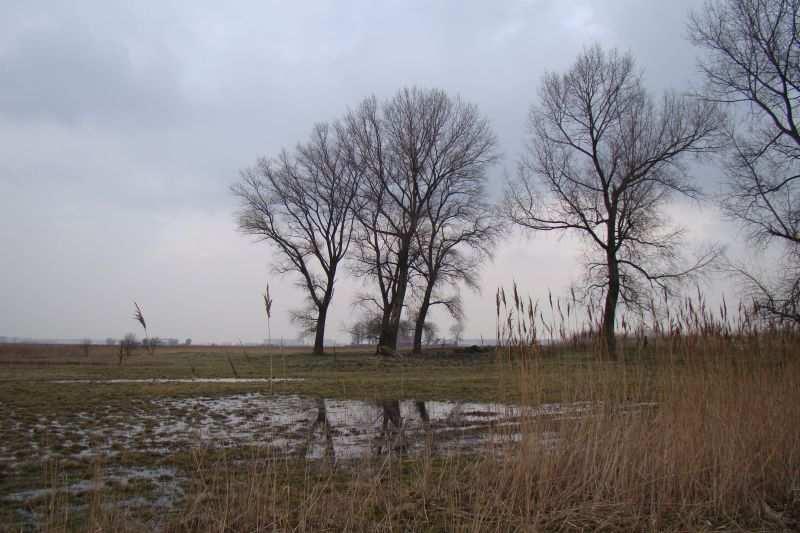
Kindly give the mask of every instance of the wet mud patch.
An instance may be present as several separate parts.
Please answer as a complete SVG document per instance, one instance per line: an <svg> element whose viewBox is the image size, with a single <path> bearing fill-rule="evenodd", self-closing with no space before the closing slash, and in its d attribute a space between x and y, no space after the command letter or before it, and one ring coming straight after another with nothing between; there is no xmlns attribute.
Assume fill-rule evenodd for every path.
<svg viewBox="0 0 800 533"><path fill-rule="evenodd" d="M154 515L177 507L182 498L191 474L191 458L195 452L224 453L247 464L248 456L289 457L346 466L352 460L388 454L462 454L497 450L521 440L525 421L537 419L555 423L591 416L602 406L585 402L524 407L505 404L451 401L387 400L372 401L313 398L296 395L273 395L262 393L146 399L131 399L123 410L119 405L106 405L63 415L18 416L12 406L0 423L0 433L15 436L0 443L0 515L28 525L41 523L41 510L55 497L67 498L76 514L87 510L94 493L102 492L109 505ZM41 478L42 465L57 464L66 474L55 482ZM549 445L557 446L558 433L546 430L546 423L536 437ZM636 413L650 405L638 404L621 407Z"/></svg>
<svg viewBox="0 0 800 533"><path fill-rule="evenodd" d="M225 448L244 446L268 447L278 453L312 457L329 456L336 459L355 458L377 452L385 452L388 448L409 451L434 443L438 451L456 451L474 447L490 429L495 441L499 433L513 439L521 417L565 418L586 416L594 407L590 403L548 404L526 408L495 403L403 400L386 400L376 401L317 399L293 395L276 395L249 393L210 397L166 398L131 401L124 411L109 405L60 417L41 415L32 420L16 419L13 410L2 422L2 433L17 436L0 445L0 468L12 470L27 458L31 460L112 458L121 454L142 454L161 456L196 447Z"/></svg>

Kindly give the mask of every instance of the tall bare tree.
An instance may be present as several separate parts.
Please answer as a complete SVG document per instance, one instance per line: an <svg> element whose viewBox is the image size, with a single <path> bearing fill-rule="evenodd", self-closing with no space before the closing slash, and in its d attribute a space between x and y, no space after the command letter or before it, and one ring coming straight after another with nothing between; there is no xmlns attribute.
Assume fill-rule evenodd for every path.
<svg viewBox="0 0 800 533"><path fill-rule="evenodd" d="M438 333L438 327L435 323L431 322L425 322L422 329L423 329L424 341L426 345L431 345L436 341Z"/></svg>
<svg viewBox="0 0 800 533"><path fill-rule="evenodd" d="M307 308L295 311L294 317L305 330L312 326L314 333L314 354L324 353L324 336L328 309L333 296L337 270L346 255L353 236L359 175L352 166L342 139L343 130L339 127L321 124L314 127L310 140L297 146L292 154L284 150L276 160L260 159L255 167L241 171L241 181L231 188L240 201L239 226L242 231L271 243L278 252L282 260L274 265L279 274L293 272L299 275L299 284L305 291L308 302Z"/></svg>
<svg viewBox="0 0 800 533"><path fill-rule="evenodd" d="M527 156L521 161L519 177L509 185L506 200L512 222L539 231L572 231L582 236L588 244L587 271L587 291L605 296L601 327L608 356L616 356L615 323L618 304L641 306L647 288L658 287L669 290L672 283L707 265L714 255L712 250L690 263L683 262L679 249L685 229L671 225L661 210L673 193L694 198L700 195L683 164L684 155L711 150L722 119L715 106L667 93L658 104L646 92L631 56L605 51L598 46L585 50L565 75L547 74L541 87L539 104L533 107L529 115L530 137Z"/></svg>
<svg viewBox="0 0 800 533"><path fill-rule="evenodd" d="M478 275L481 262L489 256L500 231L499 223L486 199L484 168L472 168L469 172L454 174L429 198L425 208L424 222L416 236L417 257L412 267L416 274L419 297L419 303L416 311L413 352L420 353L427 315L431 307L439 305L444 306L453 318L459 321L464 320L458 288L462 284L473 290L478 290Z"/></svg>
<svg viewBox="0 0 800 533"><path fill-rule="evenodd" d="M706 80L705 98L710 101L725 104L734 112L741 127L727 130L729 150L726 160L728 187L722 203L725 212L748 231L751 242L761 246L776 244L784 250L784 261L773 276L757 274L741 266L734 267L747 283L766 316L800 322L800 132L797 125L800 117L800 0L715 0L707 3L703 11L692 15L689 24L691 41L708 53L700 64Z"/></svg>
<svg viewBox="0 0 800 533"><path fill-rule="evenodd" d="M397 348L398 330L408 290L412 264L416 257L415 238L425 220L427 206L432 197L453 175L479 173L494 160L495 139L487 120L481 116L475 106L449 96L442 90L423 90L415 89L402 89L391 99L381 104L373 97L364 100L358 108L349 113L346 119L351 157L362 173L361 197L362 201L358 217L362 229L358 239L359 265L356 272L376 279L380 295L375 301L382 313L382 325L378 348L381 353L394 354Z"/></svg>

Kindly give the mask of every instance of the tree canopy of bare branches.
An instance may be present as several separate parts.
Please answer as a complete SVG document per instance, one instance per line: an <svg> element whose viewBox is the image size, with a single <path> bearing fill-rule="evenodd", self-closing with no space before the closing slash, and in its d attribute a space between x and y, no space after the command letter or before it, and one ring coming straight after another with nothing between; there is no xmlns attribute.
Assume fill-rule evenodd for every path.
<svg viewBox="0 0 800 533"><path fill-rule="evenodd" d="M473 290L479 290L478 281L479 269L483 260L491 255L493 246L500 233L500 223L486 197L484 167L450 175L438 190L430 196L424 210L424 221L417 233L415 245L417 249L416 261L412 265L418 289L418 303L416 311L413 351L419 354L428 313L431 307L439 305L445 307L453 319L463 321L462 301L458 291L461 284Z"/></svg>
<svg viewBox="0 0 800 533"><path fill-rule="evenodd" d="M310 140L297 146L291 154L284 150L276 160L260 159L255 167L242 171L240 181L231 188L240 201L239 226L244 233L253 235L272 244L282 259L273 266L280 273L294 272L299 275L299 284L305 291L308 302L307 308L296 311L294 317L304 329L314 329L314 354L324 353L325 325L329 306L333 296L337 270L346 255L353 236L359 176L352 165L342 138L343 130L337 125L320 124L314 128Z"/></svg>
<svg viewBox="0 0 800 533"><path fill-rule="evenodd" d="M800 321L800 132L798 128L800 96L800 30L798 26L800 0L715 0L707 3L703 11L692 15L689 24L690 36L694 44L706 51L700 67L706 78L705 100L728 105L734 112L740 126L727 131L729 150L725 168L729 186L721 204L726 214L742 224L754 244L765 246L775 242L784 250L784 261L773 280L739 266L734 267L748 285L766 316L785 320Z"/></svg>
<svg viewBox="0 0 800 533"><path fill-rule="evenodd" d="M348 134L349 150L354 165L361 173L359 222L361 230L357 240L358 261L355 271L376 280L380 295L373 300L382 313L382 322L378 351L393 354L397 348L398 332L414 263L419 253L416 244L417 235L425 223L432 200L455 176L480 175L495 159L495 139L487 120L481 116L475 106L450 97L442 90L403 89L387 101L380 103L374 97L368 98L346 116L345 123Z"/></svg>
<svg viewBox="0 0 800 533"><path fill-rule="evenodd" d="M519 176L508 184L505 209L514 223L537 231L570 231L581 235L587 244L587 291L604 295L604 306L601 328L609 356L616 356L615 323L619 301L631 307L642 305L646 290L656 286L668 291L672 283L707 265L715 253L709 252L688 263L682 260L678 247L686 230L669 224L662 209L673 194L697 198L700 192L687 173L683 160L687 154L712 151L722 119L715 105L668 93L657 103L644 88L632 57L594 47L585 50L565 75L547 74L542 84L539 103L532 108L529 117L530 136L527 155L521 160Z"/></svg>

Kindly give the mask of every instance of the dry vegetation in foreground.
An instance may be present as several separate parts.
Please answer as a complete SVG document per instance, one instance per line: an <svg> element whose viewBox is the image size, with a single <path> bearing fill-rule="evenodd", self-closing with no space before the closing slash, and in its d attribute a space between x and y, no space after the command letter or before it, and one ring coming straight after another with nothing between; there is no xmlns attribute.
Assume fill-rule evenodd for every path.
<svg viewBox="0 0 800 533"><path fill-rule="evenodd" d="M760 329L746 319L731 328L692 311L671 319L668 326L650 331L646 365L623 361L598 364L596 370L618 374L618 380L598 380L585 371L577 381L564 364L561 400L592 400L594 408L588 415L564 419L522 418L516 444L498 446L490 454L446 457L428 454L413 458L391 455L332 466L322 461L279 459L254 452L248 460L197 450L192 453L191 481L182 504L160 524L165 531L323 531L328 530L413 531L658 530L784 530L800 527L800 339L794 331ZM548 399L553 377L541 371L551 355L506 330L508 343L498 350L497 363L509 388L514 388L528 404ZM90 501L86 529L143 532L153 527L98 497ZM51 505L46 530L59 531L70 522L63 506ZM515 320L526 315L525 306L518 303L508 326L519 327ZM641 337L630 344L642 349Z"/></svg>

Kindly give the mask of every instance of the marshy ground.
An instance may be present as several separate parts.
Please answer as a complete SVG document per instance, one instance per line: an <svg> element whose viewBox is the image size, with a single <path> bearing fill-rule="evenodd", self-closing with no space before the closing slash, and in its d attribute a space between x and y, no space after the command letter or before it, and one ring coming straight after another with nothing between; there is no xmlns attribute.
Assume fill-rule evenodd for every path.
<svg viewBox="0 0 800 533"><path fill-rule="evenodd" d="M321 358L296 349L232 348L163 348L151 355L142 350L119 365L114 347L93 346L87 357L78 346L7 345L0 348L0 520L9 529L40 526L42 510L57 495L71 504L77 520L93 493L100 491L118 504L148 512L169 510L182 497L190 449L245 454L254 449L276 456L332 459L337 462L378 454L381 440L390 438L393 449L411 452L429 442L443 453L470 451L481 444L486 429L518 421L519 411L495 401L494 384L484 380L495 368L491 353L479 350L395 360L373 357L370 350L342 350Z"/></svg>
<svg viewBox="0 0 800 533"><path fill-rule="evenodd" d="M393 359L375 357L369 349L342 349L320 358L300 350L229 347L161 348L151 355L142 350L119 365L114 347L92 347L87 357L78 346L0 346L0 523L5 530L81 530L87 528L141 530L340 529L416 529L527 528L636 527L644 517L637 506L632 518L613 506L632 505L622 494L636 485L627 469L653 469L642 474L651 492L666 468L674 478L660 490L670 498L691 488L690 470L715 460L719 469L761 451L773 457L742 468L760 470L750 511L730 512L744 496L723 494L725 482L741 493L755 478L736 485L726 476L704 479L717 484L717 512L698 505L697 518L669 518L680 506L656 512L661 528L683 528L701 518L715 527L759 524L780 529L793 523L800 490L800 432L768 433L798 422L799 395L790 384L799 374L794 351L768 357L731 359L718 353L699 359L680 349L665 357L656 350L632 353L618 361L602 361L578 350L565 350L528 359L478 348L451 349ZM577 478L568 490L575 516L566 516L543 494L526 496L541 507L524 504L526 491L542 491L536 477L562 480L570 472ZM632 463L592 473L613 485L621 474L628 484L607 501L589 490L585 469L620 459L625 452ZM738 433L758 419L762 441ZM590 493L595 517L579 512ZM724 438L736 443L733 451L719 449ZM782 517L770 522L762 504ZM650 454L632 443L661 438L646 445ZM705 457L712 445L721 457ZM705 443L692 451L696 438Z"/></svg>

